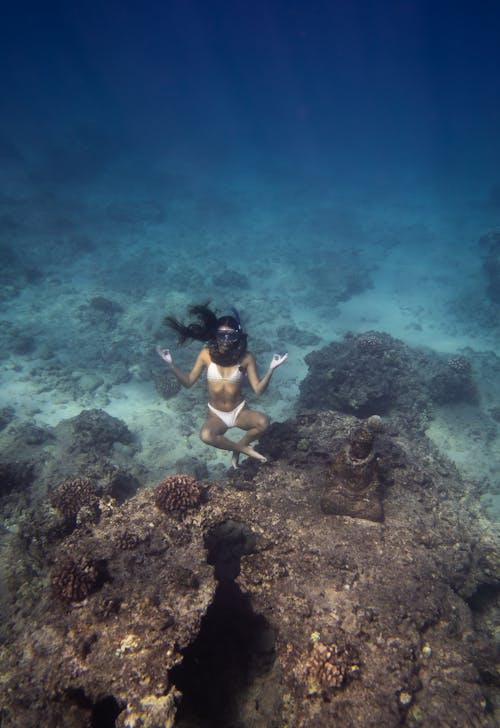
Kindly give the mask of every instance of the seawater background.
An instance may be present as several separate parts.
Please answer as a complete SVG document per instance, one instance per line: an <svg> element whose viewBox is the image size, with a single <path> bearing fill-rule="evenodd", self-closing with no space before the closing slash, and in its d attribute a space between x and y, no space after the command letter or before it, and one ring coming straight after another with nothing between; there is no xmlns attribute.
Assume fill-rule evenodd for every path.
<svg viewBox="0 0 500 728"><path fill-rule="evenodd" d="M291 359L275 374L269 393L257 404L279 420L293 415L307 352L350 331L383 330L409 343L444 352L499 352L498 314L486 300L486 281L478 238L500 224L500 8L496 2L208 2L180 0L175 2L29 3L4 9L1 27L0 206L2 365L1 406L14 406L17 416L52 425L93 405L124 419L143 442L142 458L154 474L175 470L175 461L187 455L204 459L215 472L228 458L199 444L197 431L206 411L203 385L168 402L159 399L151 380L156 344L175 346L173 335L160 324L166 311L184 315L187 304L210 299L222 314L232 303L240 309L262 370L275 350L289 350ZM484 377L481 408L453 407L437 414L430 436L471 476L485 480L493 493L498 486L499 436L486 407L500 404L500 386L493 375ZM101 295L118 307L102 316L89 303ZM197 352L194 345L173 354L187 368Z"/></svg>

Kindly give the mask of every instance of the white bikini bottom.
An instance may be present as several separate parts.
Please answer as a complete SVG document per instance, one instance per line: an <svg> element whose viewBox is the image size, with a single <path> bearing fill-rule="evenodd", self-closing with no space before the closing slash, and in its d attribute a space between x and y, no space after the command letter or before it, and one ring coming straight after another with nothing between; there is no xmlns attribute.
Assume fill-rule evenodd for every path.
<svg viewBox="0 0 500 728"><path fill-rule="evenodd" d="M244 400L239 404L231 411L221 411L208 404L209 410L214 414L229 428L236 426L236 421L239 414L246 404L245 400Z"/></svg>

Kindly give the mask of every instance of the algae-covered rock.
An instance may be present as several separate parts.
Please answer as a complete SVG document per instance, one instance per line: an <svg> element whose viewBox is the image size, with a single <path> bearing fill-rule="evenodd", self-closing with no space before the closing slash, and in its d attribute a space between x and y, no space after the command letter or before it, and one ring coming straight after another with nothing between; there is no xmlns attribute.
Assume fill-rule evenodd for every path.
<svg viewBox="0 0 500 728"><path fill-rule="evenodd" d="M203 496L181 511L158 508L156 488L143 488L95 522L86 521L69 533L53 534L45 563L38 552L35 570L27 540L13 538L10 547L12 573L22 568L23 590L13 597L3 628L0 685L2 728L106 725L131 728L178 726L298 727L475 725L493 728L500 678L493 654L500 570L497 535L481 517L475 486L462 481L456 471L421 439L415 440L386 432L382 424L325 411L304 413L292 422L270 427L261 441L262 452L275 457L264 466L250 461L224 480L204 484ZM348 488L362 498L367 495L351 472L361 464L372 467L367 476L385 516L383 520L324 511L325 494L340 475L353 478ZM191 476L181 476L176 485L194 486Z"/></svg>

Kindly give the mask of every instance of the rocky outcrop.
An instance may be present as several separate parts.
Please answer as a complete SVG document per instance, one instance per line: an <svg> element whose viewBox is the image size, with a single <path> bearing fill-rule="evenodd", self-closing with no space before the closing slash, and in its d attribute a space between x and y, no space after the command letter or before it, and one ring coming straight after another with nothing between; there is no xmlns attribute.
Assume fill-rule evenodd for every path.
<svg viewBox="0 0 500 728"><path fill-rule="evenodd" d="M477 492L423 440L412 441L375 423L327 411L304 414L292 422L271 426L260 443L264 452L275 459L263 466L250 461L224 481L200 484L201 499L189 499L190 508L159 509L157 488L142 489L94 523L88 522L63 536L13 605L0 655L2 728L100 725L132 728L160 726L294 726L298 727L474 725L493 728L500 677L494 665L493 642L500 573L498 542L477 508ZM350 488L353 503L374 480L384 519L369 520L361 512L337 516L324 507L326 496L360 461L377 465L363 475L363 489ZM11 585L22 562L24 580L31 557L22 538L12 540Z"/></svg>
<svg viewBox="0 0 500 728"><path fill-rule="evenodd" d="M464 402L474 403L478 395L470 361L464 355L440 356L433 352L412 348L384 332L369 331L361 334L347 334L343 341L332 343L307 355L305 359L309 367L309 373L301 383L299 404L302 409L331 409L362 417L373 415L384 415L393 417L405 431L423 432L432 417L433 406L437 405Z"/></svg>

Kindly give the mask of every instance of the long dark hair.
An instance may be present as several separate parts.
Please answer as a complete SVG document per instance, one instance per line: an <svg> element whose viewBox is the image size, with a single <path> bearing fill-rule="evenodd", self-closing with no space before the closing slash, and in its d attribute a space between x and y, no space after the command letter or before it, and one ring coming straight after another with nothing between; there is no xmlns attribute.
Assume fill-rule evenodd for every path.
<svg viewBox="0 0 500 728"><path fill-rule="evenodd" d="M188 306L188 314L198 319L185 325L170 314L163 319L165 324L178 333L178 344L182 346L188 339L196 340L206 343L212 360L223 366L230 366L238 363L247 351L247 334L243 332L238 312L233 307L232 311L234 315L218 317L209 306L210 301L203 304ZM222 354L219 350L216 337L217 329L222 326L228 326L239 333L238 341L227 351Z"/></svg>

